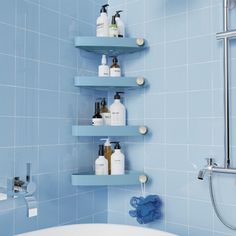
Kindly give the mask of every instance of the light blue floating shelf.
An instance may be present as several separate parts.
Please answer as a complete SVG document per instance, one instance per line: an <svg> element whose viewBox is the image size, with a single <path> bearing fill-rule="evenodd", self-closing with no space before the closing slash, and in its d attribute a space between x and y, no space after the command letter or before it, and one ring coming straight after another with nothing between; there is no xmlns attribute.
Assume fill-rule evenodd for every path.
<svg viewBox="0 0 236 236"><path fill-rule="evenodd" d="M108 55L111 56L116 56L118 55L132 53L140 51L146 48L147 48L147 41L141 38L125 38L103 37L76 37L75 40L75 46L86 51L95 53Z"/></svg>
<svg viewBox="0 0 236 236"><path fill-rule="evenodd" d="M145 87L146 83L145 79L142 77L116 77L118 78L110 77L94 77L77 76L74 80L75 86L83 88L88 88L98 90L115 90L132 89L136 89Z"/></svg>
<svg viewBox="0 0 236 236"><path fill-rule="evenodd" d="M85 173L73 174L71 179L73 187L74 186L93 186L118 185L137 185L140 183L139 180L139 176L144 174L143 172L133 171L126 171L125 175L96 175L93 173Z"/></svg>
<svg viewBox="0 0 236 236"><path fill-rule="evenodd" d="M72 135L75 136L132 136L145 135L148 131L147 127L145 126L73 126L72 129Z"/></svg>

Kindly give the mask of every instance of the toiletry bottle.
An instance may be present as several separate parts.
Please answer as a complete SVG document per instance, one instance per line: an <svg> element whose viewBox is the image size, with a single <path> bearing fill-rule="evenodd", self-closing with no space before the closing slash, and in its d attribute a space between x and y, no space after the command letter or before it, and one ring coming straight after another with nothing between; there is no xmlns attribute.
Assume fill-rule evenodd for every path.
<svg viewBox="0 0 236 236"><path fill-rule="evenodd" d="M123 22L120 17L120 13L123 11L121 10L117 11L116 10L115 18L118 29L118 37L125 37L125 26Z"/></svg>
<svg viewBox="0 0 236 236"><path fill-rule="evenodd" d="M111 123L111 114L108 108L107 107L106 99L104 98L102 98L101 104L101 108L100 112L103 118L103 124L106 125L110 125Z"/></svg>
<svg viewBox="0 0 236 236"><path fill-rule="evenodd" d="M103 119L100 113L100 105L99 101L96 101L95 104L95 113L92 119L92 125L95 126L99 126L103 125Z"/></svg>
<svg viewBox="0 0 236 236"><path fill-rule="evenodd" d="M110 68L110 76L113 77L120 77L121 75L121 71L120 67L118 63L118 60L116 56L114 56L112 60L113 63Z"/></svg>
<svg viewBox="0 0 236 236"><path fill-rule="evenodd" d="M121 152L121 148L119 142L112 142L115 143L114 152L111 156L111 175L124 175L125 173L125 157L123 153Z"/></svg>
<svg viewBox="0 0 236 236"><path fill-rule="evenodd" d="M112 15L111 25L110 23L109 30L109 36L112 37L118 37L118 28L115 18L115 14L113 17Z"/></svg>
<svg viewBox="0 0 236 236"><path fill-rule="evenodd" d="M96 24L96 36L99 37L108 37L109 35L109 22L107 12L106 6L107 8L109 5L110 4L106 4L102 6L100 11L100 15L97 19Z"/></svg>
<svg viewBox="0 0 236 236"><path fill-rule="evenodd" d="M98 175L108 175L108 162L106 158L104 156L104 147L103 145L99 145L99 150L98 157L95 162L95 174Z"/></svg>
<svg viewBox="0 0 236 236"><path fill-rule="evenodd" d="M109 77L109 66L107 64L107 59L106 55L102 55L101 65L98 67L98 73L99 77Z"/></svg>
<svg viewBox="0 0 236 236"><path fill-rule="evenodd" d="M113 105L112 103L110 107L111 117L111 126L125 126L126 124L126 109L124 105L120 102L120 93L124 93L122 92L116 92L115 97L114 95L114 100Z"/></svg>
<svg viewBox="0 0 236 236"><path fill-rule="evenodd" d="M111 145L110 140L109 138L105 139L100 139L105 141L104 146L104 155L108 162L108 173L110 176L111 172L111 161L112 149Z"/></svg>

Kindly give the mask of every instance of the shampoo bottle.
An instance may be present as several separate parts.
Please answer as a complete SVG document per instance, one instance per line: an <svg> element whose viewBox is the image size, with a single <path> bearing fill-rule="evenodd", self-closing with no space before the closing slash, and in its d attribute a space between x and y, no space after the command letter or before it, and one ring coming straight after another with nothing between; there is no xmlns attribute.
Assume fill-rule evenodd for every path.
<svg viewBox="0 0 236 236"><path fill-rule="evenodd" d="M108 173L110 176L111 172L111 161L112 149L111 145L110 140L109 138L105 139L101 139L101 140L105 140L104 147L104 155L108 162Z"/></svg>
<svg viewBox="0 0 236 236"><path fill-rule="evenodd" d="M121 148L119 142L114 142L116 143L114 148L114 152L111 156L111 175L124 175L125 173L125 157L123 153L121 152Z"/></svg>
<svg viewBox="0 0 236 236"><path fill-rule="evenodd" d="M118 37L118 28L115 18L115 14L113 17L112 15L111 25L110 23L109 30L109 36L112 37Z"/></svg>
<svg viewBox="0 0 236 236"><path fill-rule="evenodd" d="M106 125L110 125L111 123L111 114L108 108L107 107L106 99L104 98L102 98L101 104L101 108L100 112L102 116L103 120L103 124Z"/></svg>
<svg viewBox="0 0 236 236"><path fill-rule="evenodd" d="M98 73L99 77L109 77L109 66L107 64L107 59L106 55L102 55L101 65L98 67Z"/></svg>
<svg viewBox="0 0 236 236"><path fill-rule="evenodd" d="M100 15L97 19L96 24L96 36L99 37L108 37L109 35L109 22L107 12L106 6L107 8L109 5L110 4L106 4L104 5L103 5L100 11Z"/></svg>
<svg viewBox="0 0 236 236"><path fill-rule="evenodd" d="M122 12L122 10L118 10L120 11L116 11L115 18L118 29L118 37L125 37L125 26L123 22L120 17L120 12Z"/></svg>
<svg viewBox="0 0 236 236"><path fill-rule="evenodd" d="M121 71L120 67L118 63L118 60L116 56L114 56L112 60L113 63L110 68L110 76L113 77L120 77L121 75Z"/></svg>
<svg viewBox="0 0 236 236"><path fill-rule="evenodd" d="M95 113L92 119L92 125L95 126L99 126L103 125L103 119L100 113L100 105L99 101L96 101L95 104Z"/></svg>
<svg viewBox="0 0 236 236"><path fill-rule="evenodd" d="M106 158L104 156L104 147L103 145L99 145L99 150L98 157L95 162L95 174L98 175L108 175L108 162Z"/></svg>
<svg viewBox="0 0 236 236"><path fill-rule="evenodd" d="M125 106L121 103L120 98L120 93L123 93L121 92L116 92L115 97L114 95L114 100L113 105L112 103L110 107L111 117L111 126L125 126L126 124L126 110Z"/></svg>

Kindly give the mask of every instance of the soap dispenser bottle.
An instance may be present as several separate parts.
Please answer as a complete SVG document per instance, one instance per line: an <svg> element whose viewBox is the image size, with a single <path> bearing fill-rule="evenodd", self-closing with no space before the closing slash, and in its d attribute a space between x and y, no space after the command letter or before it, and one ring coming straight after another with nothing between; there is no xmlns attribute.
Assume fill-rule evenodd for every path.
<svg viewBox="0 0 236 236"><path fill-rule="evenodd" d="M118 27L116 22L116 18L115 20L116 16L114 14L112 17L111 23L109 27L109 36L112 37L118 37Z"/></svg>
<svg viewBox="0 0 236 236"><path fill-rule="evenodd" d="M96 36L99 37L108 37L109 35L109 22L107 12L107 8L109 5L110 4L106 4L102 6L100 11L100 15L97 19L96 24Z"/></svg>
<svg viewBox="0 0 236 236"><path fill-rule="evenodd" d="M103 120L103 124L106 125L110 125L111 123L111 114L108 108L107 107L106 99L104 98L102 98L101 104L101 108L100 112L102 116Z"/></svg>
<svg viewBox="0 0 236 236"><path fill-rule="evenodd" d="M101 65L98 67L98 73L99 77L109 77L109 66L107 64L107 59L106 55L102 55Z"/></svg>
<svg viewBox="0 0 236 236"><path fill-rule="evenodd" d="M99 126L103 125L103 119L100 113L100 105L99 101L96 101L95 104L95 113L92 119L92 125L95 126Z"/></svg>
<svg viewBox="0 0 236 236"><path fill-rule="evenodd" d="M114 97L114 101L111 105L110 107L111 117L111 126L125 126L126 124L126 110L125 106L121 103L120 98L120 94L124 92L116 92L115 96Z"/></svg>
<svg viewBox="0 0 236 236"><path fill-rule="evenodd" d="M120 67L118 63L118 60L116 56L114 56L112 60L112 64L113 63L110 68L110 76L113 77L120 77L121 75L121 71Z"/></svg>
<svg viewBox="0 0 236 236"><path fill-rule="evenodd" d="M123 153L121 152L121 148L119 142L113 142L115 143L114 152L111 156L111 175L124 175L125 173L125 157Z"/></svg>
<svg viewBox="0 0 236 236"><path fill-rule="evenodd" d="M104 155L104 145L99 145L99 148L98 157L95 162L95 174L98 175L108 175L108 162Z"/></svg>
<svg viewBox="0 0 236 236"><path fill-rule="evenodd" d="M124 11L120 10L118 11L116 11L115 18L118 29L118 37L125 37L125 26L123 22L120 17L120 13Z"/></svg>
<svg viewBox="0 0 236 236"><path fill-rule="evenodd" d="M104 146L104 155L108 162L108 173L110 176L111 172L111 161L112 149L111 145L110 140L109 138L105 139L100 139L105 141Z"/></svg>

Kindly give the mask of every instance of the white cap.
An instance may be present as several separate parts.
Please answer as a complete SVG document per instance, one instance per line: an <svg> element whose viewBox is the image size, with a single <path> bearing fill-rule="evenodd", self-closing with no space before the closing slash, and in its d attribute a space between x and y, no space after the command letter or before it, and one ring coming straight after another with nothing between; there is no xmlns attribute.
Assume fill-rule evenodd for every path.
<svg viewBox="0 0 236 236"><path fill-rule="evenodd" d="M107 60L106 55L102 55L101 65L102 63L102 65L106 65L107 64Z"/></svg>
<svg viewBox="0 0 236 236"><path fill-rule="evenodd" d="M110 139L109 138L105 139L99 139L102 140L106 141L104 144L104 146L111 146Z"/></svg>

